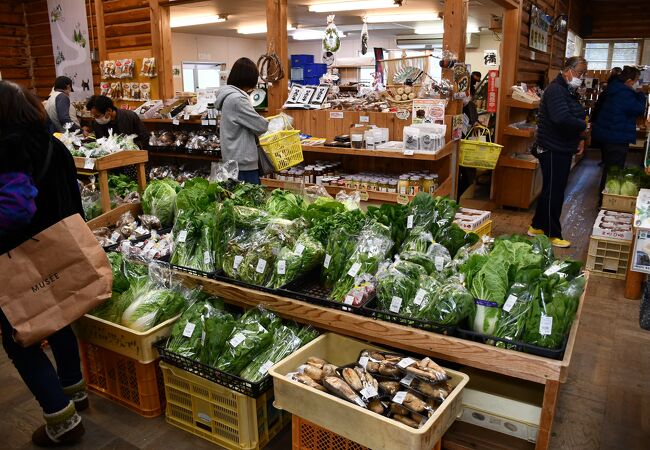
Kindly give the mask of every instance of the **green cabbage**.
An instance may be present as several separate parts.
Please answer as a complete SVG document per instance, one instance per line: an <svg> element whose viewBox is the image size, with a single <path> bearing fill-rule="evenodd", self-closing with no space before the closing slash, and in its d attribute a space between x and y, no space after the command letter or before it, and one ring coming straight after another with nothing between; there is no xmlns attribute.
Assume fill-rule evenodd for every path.
<svg viewBox="0 0 650 450"><path fill-rule="evenodd" d="M608 177L605 188L605 190L608 194L619 195L620 195L621 191L621 185L620 180L616 177Z"/></svg>
<svg viewBox="0 0 650 450"><path fill-rule="evenodd" d="M148 185L142 197L142 201L143 213L153 215L159 218L163 227L167 227L172 225L174 220L176 196L177 196L175 187L179 185L174 180L153 180Z"/></svg>
<svg viewBox="0 0 650 450"><path fill-rule="evenodd" d="M631 177L625 177L621 185L620 190L620 195L626 196L637 197L639 190L638 181Z"/></svg>

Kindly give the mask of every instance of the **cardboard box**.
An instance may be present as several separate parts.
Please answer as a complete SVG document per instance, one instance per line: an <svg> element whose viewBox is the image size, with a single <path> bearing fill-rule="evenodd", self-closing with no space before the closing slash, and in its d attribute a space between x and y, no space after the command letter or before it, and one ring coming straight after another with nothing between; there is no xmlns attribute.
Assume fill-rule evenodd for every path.
<svg viewBox="0 0 650 450"><path fill-rule="evenodd" d="M603 237L611 239L619 239L629 241L633 240L633 229L632 225L634 218L632 214L603 210L601 210L596 219L592 231L593 236Z"/></svg>
<svg viewBox="0 0 650 450"><path fill-rule="evenodd" d="M479 228L488 221L491 219L491 212L460 207L456 214L454 222L466 231L472 231Z"/></svg>

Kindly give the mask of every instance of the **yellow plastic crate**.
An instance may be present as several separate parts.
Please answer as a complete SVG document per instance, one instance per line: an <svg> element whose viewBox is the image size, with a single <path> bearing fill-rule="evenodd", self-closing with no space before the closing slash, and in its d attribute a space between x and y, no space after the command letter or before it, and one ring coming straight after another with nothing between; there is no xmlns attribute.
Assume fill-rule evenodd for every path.
<svg viewBox="0 0 650 450"><path fill-rule="evenodd" d="M459 165L465 167L491 170L495 168L497 163L503 146L489 142L484 142L473 140L468 140L464 139L460 141L459 150Z"/></svg>
<svg viewBox="0 0 650 450"><path fill-rule="evenodd" d="M480 227L473 231L476 234L480 236L490 236L492 227L492 220L488 220L482 225Z"/></svg>
<svg viewBox="0 0 650 450"><path fill-rule="evenodd" d="M249 397L188 372L161 362L160 367L163 374L165 391L167 399L166 414L167 422L202 438L232 450L257 450L262 448L290 422L291 416L273 407L273 389L269 390L257 399Z"/></svg>
<svg viewBox="0 0 650 450"><path fill-rule="evenodd" d="M591 236L587 259L586 267L592 274L617 279L625 279L628 265L629 256L632 249L632 242L623 240L609 239L595 236Z"/></svg>
<svg viewBox="0 0 650 450"><path fill-rule="evenodd" d="M612 211L622 212L634 214L635 213L637 197L610 194L605 191L602 192L603 197L601 209Z"/></svg>
<svg viewBox="0 0 650 450"><path fill-rule="evenodd" d="M303 161L303 154L301 141L299 136L300 132L296 130L281 130L262 137L260 139L260 144L271 160L276 170L280 171L296 165Z"/></svg>

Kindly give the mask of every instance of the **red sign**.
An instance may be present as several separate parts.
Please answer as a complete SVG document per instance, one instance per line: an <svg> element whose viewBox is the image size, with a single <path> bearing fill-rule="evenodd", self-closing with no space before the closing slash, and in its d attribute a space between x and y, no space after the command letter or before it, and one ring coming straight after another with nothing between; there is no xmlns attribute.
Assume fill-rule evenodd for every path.
<svg viewBox="0 0 650 450"><path fill-rule="evenodd" d="M487 103L487 111L491 113L496 113L497 110L498 96L497 79L499 74L499 70L489 70L488 73L488 80Z"/></svg>

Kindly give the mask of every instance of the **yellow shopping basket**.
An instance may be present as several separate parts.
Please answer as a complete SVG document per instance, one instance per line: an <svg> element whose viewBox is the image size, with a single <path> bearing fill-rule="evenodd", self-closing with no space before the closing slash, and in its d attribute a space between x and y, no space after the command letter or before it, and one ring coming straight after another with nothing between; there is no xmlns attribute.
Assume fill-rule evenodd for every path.
<svg viewBox="0 0 650 450"><path fill-rule="evenodd" d="M285 118L285 126L291 129L282 130L265 135L259 138L260 145L270 158L276 170L280 171L296 165L303 161L303 152L298 130L293 130L291 125ZM270 120L283 115L267 118Z"/></svg>
<svg viewBox="0 0 650 450"><path fill-rule="evenodd" d="M490 130L486 127L477 125L471 129L468 135L474 137L474 139L463 139L460 141L459 162L459 166L481 169L489 169L491 170L495 168L503 146L492 142ZM486 141L479 141L482 136L486 136Z"/></svg>

